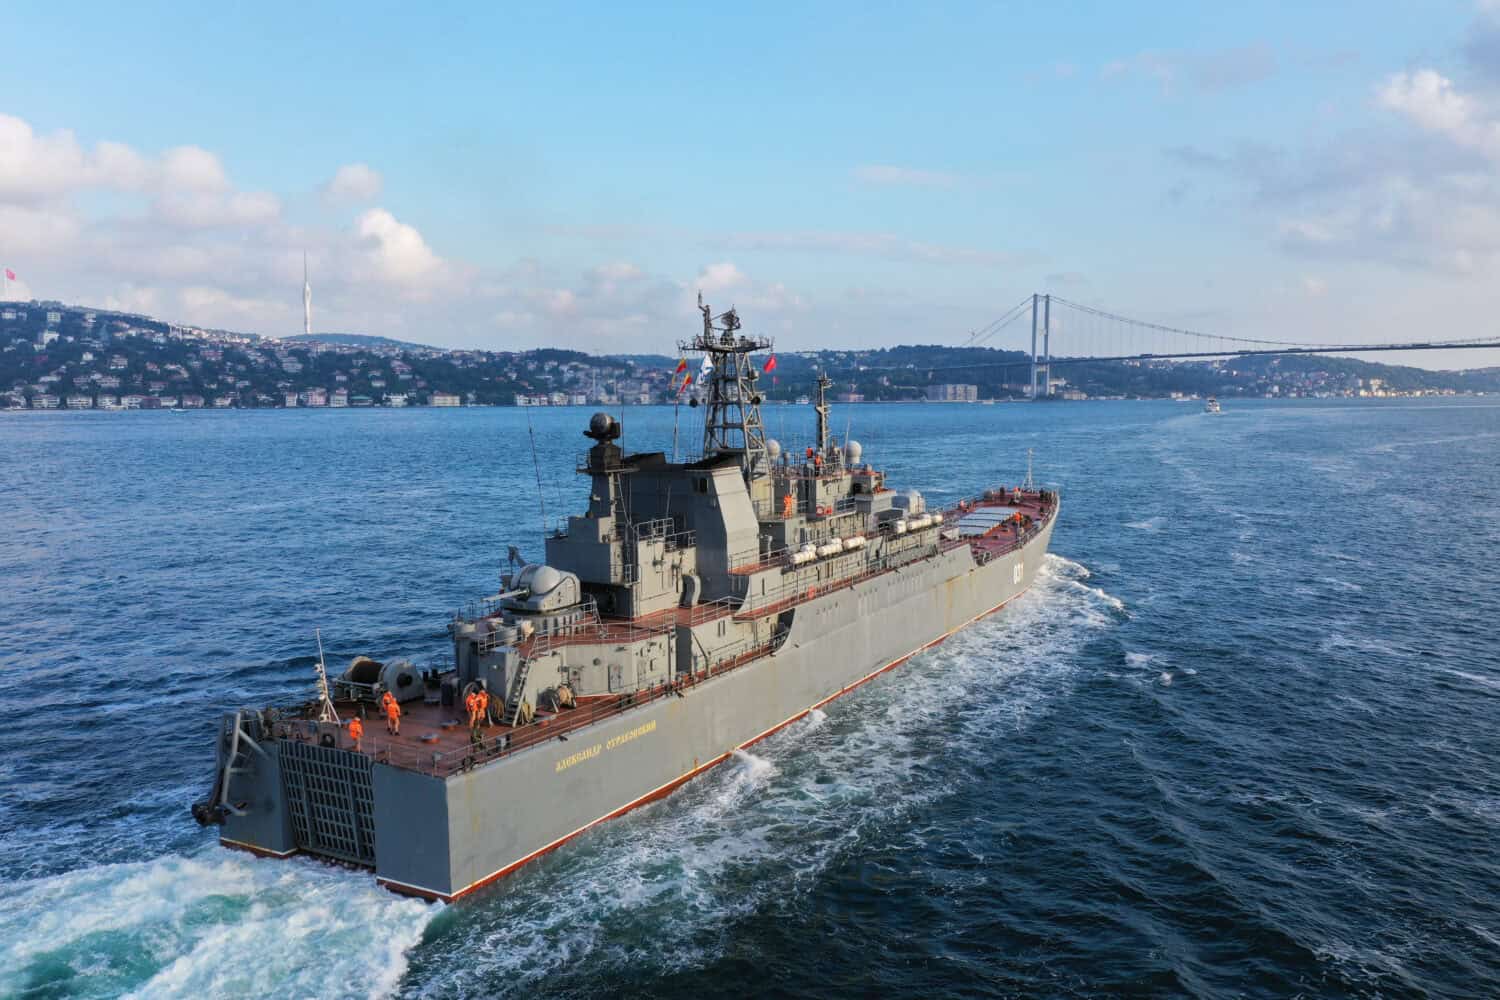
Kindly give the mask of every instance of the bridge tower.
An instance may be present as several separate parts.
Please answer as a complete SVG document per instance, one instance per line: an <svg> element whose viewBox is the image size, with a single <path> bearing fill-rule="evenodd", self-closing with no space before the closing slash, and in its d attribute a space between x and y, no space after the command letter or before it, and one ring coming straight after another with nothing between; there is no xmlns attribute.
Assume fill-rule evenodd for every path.
<svg viewBox="0 0 1500 1000"><path fill-rule="evenodd" d="M1037 396L1037 381L1038 367L1037 358L1038 314L1038 294L1033 293L1032 297L1031 320L1031 353L1030 376L1030 399L1035 400Z"/></svg>
<svg viewBox="0 0 1500 1000"><path fill-rule="evenodd" d="M1030 397L1033 401L1051 394L1050 361L1050 334L1051 330L1050 317L1051 294L1042 295L1034 293L1032 297L1032 323L1030 377ZM1041 325L1042 343L1041 352L1038 351L1039 318ZM1044 378L1039 395L1038 374Z"/></svg>

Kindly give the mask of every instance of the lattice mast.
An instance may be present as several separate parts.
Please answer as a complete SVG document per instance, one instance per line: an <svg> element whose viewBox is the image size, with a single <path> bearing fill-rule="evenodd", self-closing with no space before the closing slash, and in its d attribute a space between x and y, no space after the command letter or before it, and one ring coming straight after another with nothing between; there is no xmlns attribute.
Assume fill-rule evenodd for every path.
<svg viewBox="0 0 1500 1000"><path fill-rule="evenodd" d="M700 292L698 304L703 316L703 331L691 341L680 343L682 351L701 352L712 366L700 380L700 389L704 394L703 456L738 453L746 480L751 481L767 475L770 463L766 448L766 437L760 411L761 395L757 387L760 373L749 356L754 352L769 350L773 343L767 338L740 334L740 320L733 308L716 317L709 306L703 304Z"/></svg>
<svg viewBox="0 0 1500 1000"><path fill-rule="evenodd" d="M818 454L828 456L832 446L829 423L830 405L828 399L828 390L833 386L833 380L823 371L818 376L816 382L815 410L816 414L816 447Z"/></svg>

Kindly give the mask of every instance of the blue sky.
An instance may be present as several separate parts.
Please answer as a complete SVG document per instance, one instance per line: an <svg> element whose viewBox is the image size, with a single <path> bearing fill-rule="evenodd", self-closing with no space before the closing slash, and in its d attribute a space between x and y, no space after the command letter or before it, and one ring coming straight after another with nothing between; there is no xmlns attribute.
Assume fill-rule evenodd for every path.
<svg viewBox="0 0 1500 1000"><path fill-rule="evenodd" d="M790 348L956 340L1036 290L1149 319L1232 334L1336 342L1489 334L1500 241L1500 9L1471 3L1333 4L1219 10L1207 4L987 6L905 5L607 6L505 11L451 5L68 8L32 3L6 8L0 80L0 261L20 272L19 295L140 308L179 321L282 334L299 328L301 251L313 258L316 325L462 346L664 350L690 330L697 288ZM1446 366L1500 363L1500 353L1412 356Z"/></svg>

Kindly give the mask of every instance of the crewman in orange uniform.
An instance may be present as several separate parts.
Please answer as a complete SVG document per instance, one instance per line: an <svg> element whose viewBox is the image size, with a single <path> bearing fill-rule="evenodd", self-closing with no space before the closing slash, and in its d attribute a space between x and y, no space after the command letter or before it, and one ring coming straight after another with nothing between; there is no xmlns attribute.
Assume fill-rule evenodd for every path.
<svg viewBox="0 0 1500 1000"><path fill-rule="evenodd" d="M396 700L391 692L387 690L381 696L380 704L382 712L388 713L390 707Z"/></svg>
<svg viewBox="0 0 1500 1000"><path fill-rule="evenodd" d="M468 727L471 731L475 729L478 710L478 697L476 691L470 691L465 697L464 701L467 712L467 723Z"/></svg>
<svg viewBox="0 0 1500 1000"><path fill-rule="evenodd" d="M385 710L388 732L392 735L399 735L401 714L399 703L391 696L385 704Z"/></svg>
<svg viewBox="0 0 1500 1000"><path fill-rule="evenodd" d="M361 742L363 734L363 725L361 720L357 716L350 719L348 725L349 735L353 743L353 747L357 752L362 750Z"/></svg>
<svg viewBox="0 0 1500 1000"><path fill-rule="evenodd" d="M476 719L477 725L482 729L487 725L488 719L489 696L486 690L481 690L476 693L477 708Z"/></svg>

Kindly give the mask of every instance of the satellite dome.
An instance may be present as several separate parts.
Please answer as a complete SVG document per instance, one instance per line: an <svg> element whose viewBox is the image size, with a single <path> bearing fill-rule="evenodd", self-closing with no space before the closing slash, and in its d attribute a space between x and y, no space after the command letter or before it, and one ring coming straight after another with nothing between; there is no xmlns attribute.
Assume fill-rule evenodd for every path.
<svg viewBox="0 0 1500 1000"><path fill-rule="evenodd" d="M619 424L607 412L600 411L588 418L588 429L582 434L597 441L611 441L619 436Z"/></svg>
<svg viewBox="0 0 1500 1000"><path fill-rule="evenodd" d="M851 440L846 443L844 451L847 464L852 465L858 464L862 455L862 445L857 441Z"/></svg>
<svg viewBox="0 0 1500 1000"><path fill-rule="evenodd" d="M766 451L769 458L773 461L780 457L782 450L780 443L775 439L767 439L766 444Z"/></svg>

